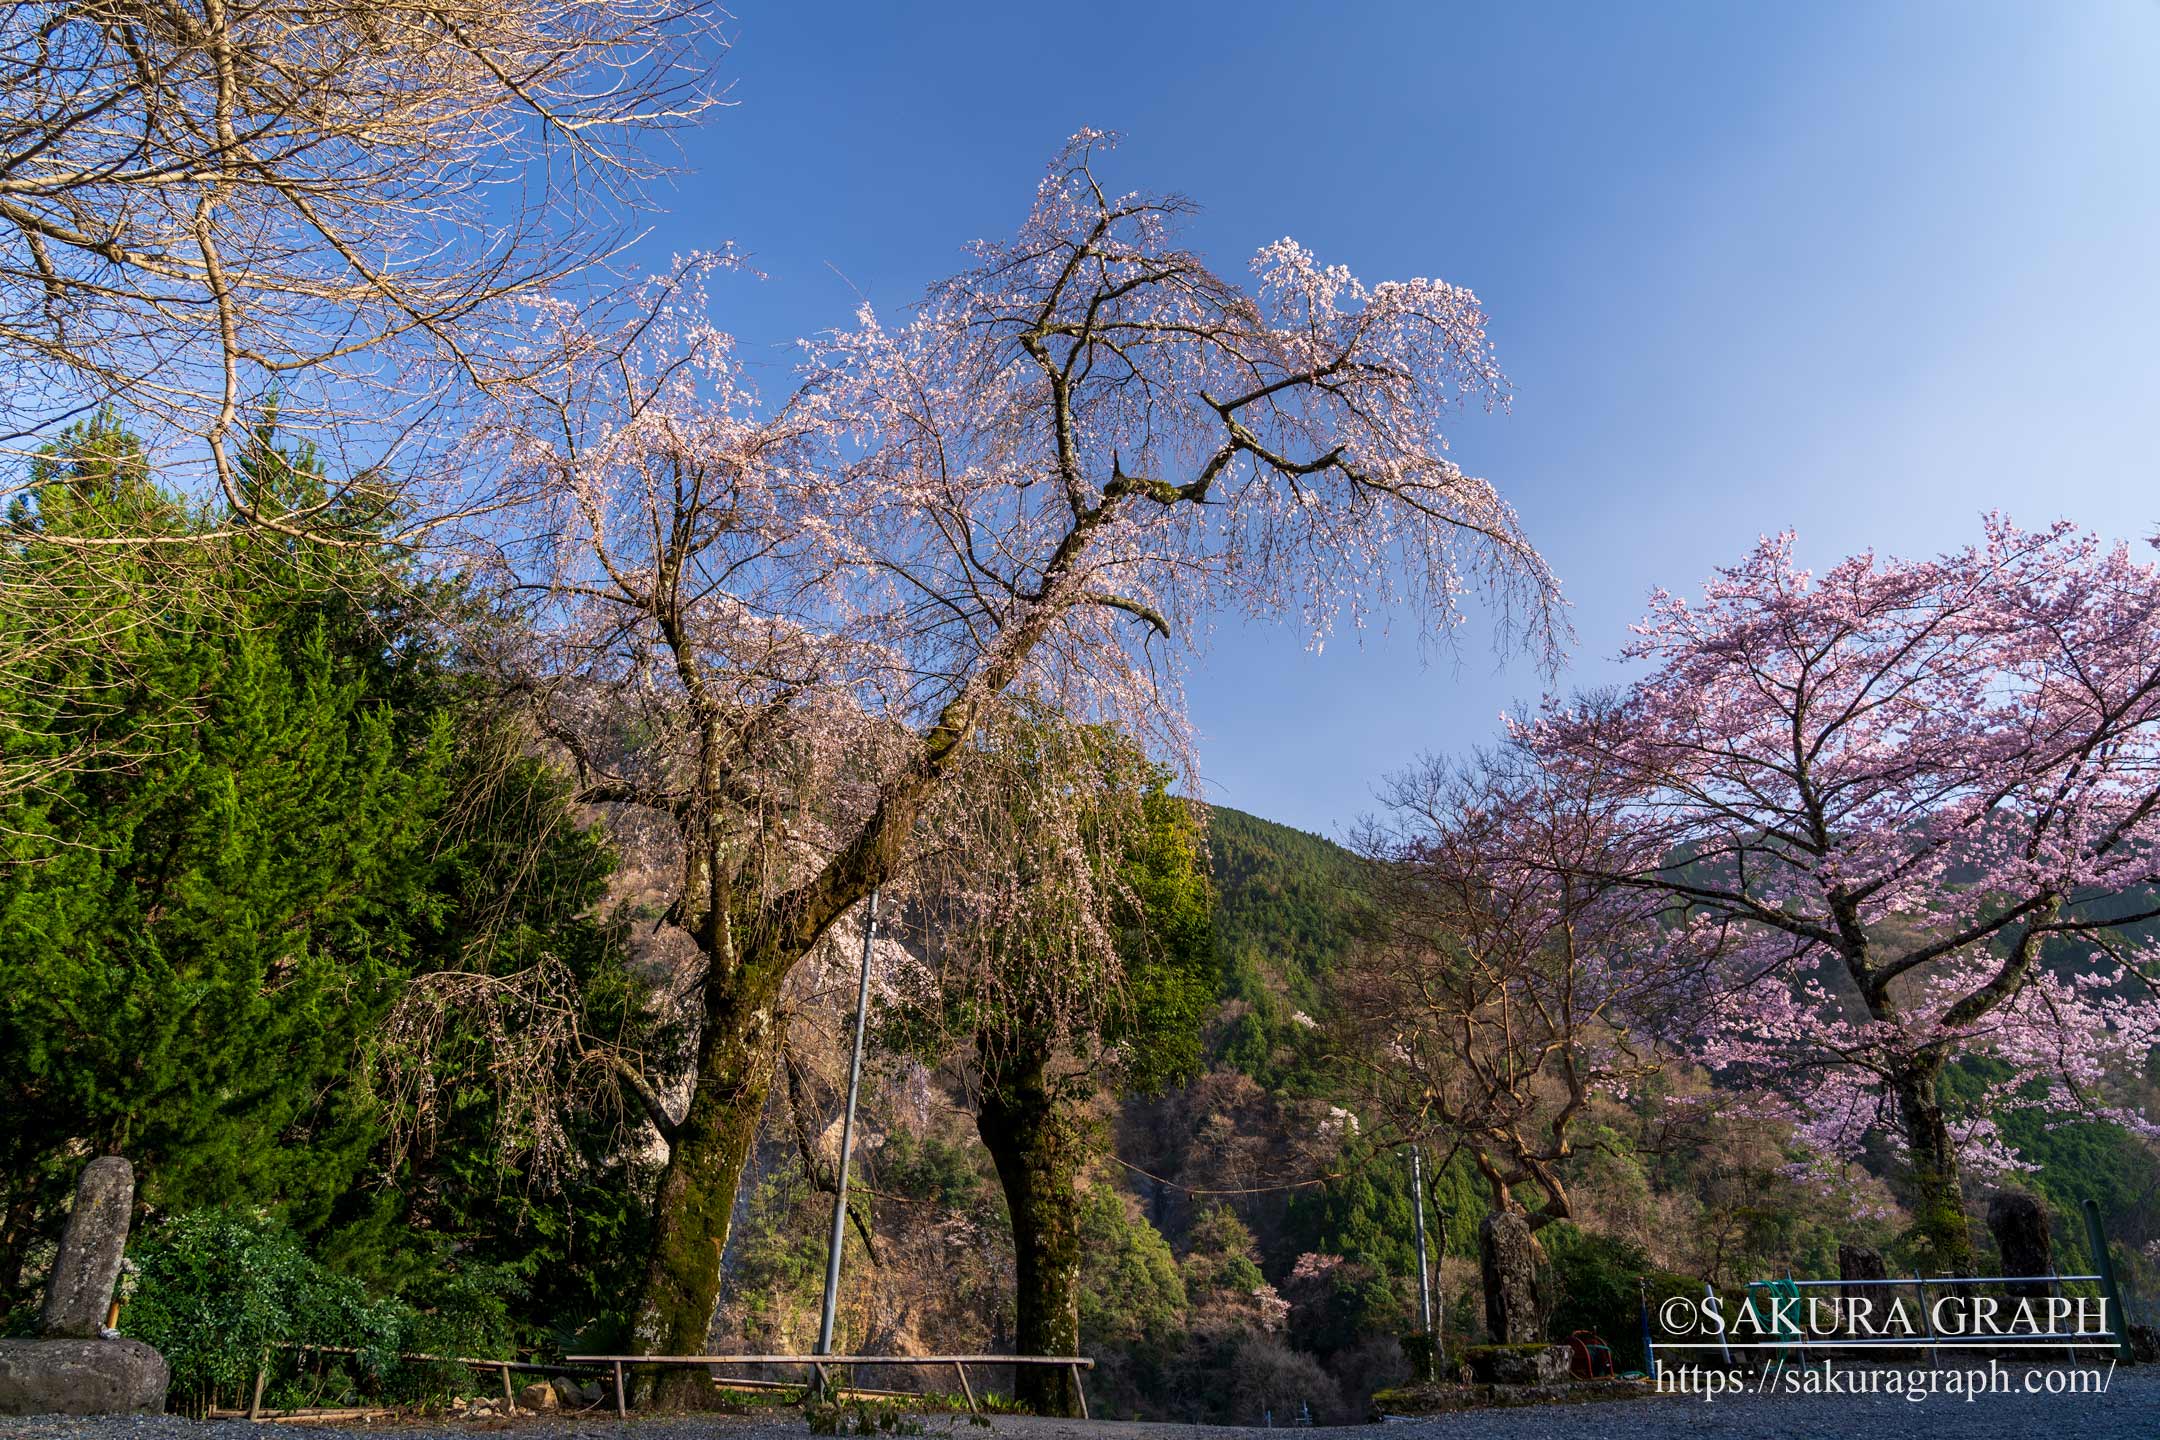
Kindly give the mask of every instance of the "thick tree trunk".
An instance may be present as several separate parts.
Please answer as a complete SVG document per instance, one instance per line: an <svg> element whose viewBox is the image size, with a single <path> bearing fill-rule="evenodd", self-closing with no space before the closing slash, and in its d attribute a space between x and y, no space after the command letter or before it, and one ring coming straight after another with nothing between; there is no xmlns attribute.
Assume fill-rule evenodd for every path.
<svg viewBox="0 0 2160 1440"><path fill-rule="evenodd" d="M1894 1087L1910 1160L1910 1200L1915 1218L1914 1234L1936 1274L1972 1275L1975 1256L1964 1206L1958 1156L1937 1094L1938 1065L1919 1065L1894 1078Z"/></svg>
<svg viewBox="0 0 2160 1440"><path fill-rule="evenodd" d="M719 1294L720 1270L740 1179L755 1142L781 1036L776 1004L777 986L770 967L743 966L708 981L694 1087L686 1114L670 1138L670 1155L656 1198L654 1239L638 1307L632 1348L639 1354L704 1354ZM700 1370L678 1369L662 1372L655 1393L663 1403L692 1403L710 1397L710 1383Z"/></svg>
<svg viewBox="0 0 2160 1440"><path fill-rule="evenodd" d="M1040 1065L1003 1069L986 1077L977 1129L997 1168L1010 1213L1016 1254L1016 1354L1077 1355L1079 1343L1078 1303L1080 1258L1078 1183L1083 1154L1081 1124L1046 1089ZM1015 1398L1040 1415L1070 1416L1079 1414L1076 1376L1063 1367L1016 1366Z"/></svg>

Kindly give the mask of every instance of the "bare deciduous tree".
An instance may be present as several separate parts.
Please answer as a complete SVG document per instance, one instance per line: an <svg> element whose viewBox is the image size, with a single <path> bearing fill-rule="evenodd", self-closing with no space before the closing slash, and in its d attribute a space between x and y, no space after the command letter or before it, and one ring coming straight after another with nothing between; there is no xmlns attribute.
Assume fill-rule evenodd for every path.
<svg viewBox="0 0 2160 1440"><path fill-rule="evenodd" d="M1335 990L1348 1043L1342 1049L1366 1100L1398 1136L1461 1147L1476 1163L1499 1209L1526 1209L1520 1190L1541 1197L1527 1216L1533 1229L1571 1215L1566 1166L1575 1153L1578 1125L1595 1099L1621 1097L1661 1066L1660 1051L1641 1027L1648 1017L1671 1017L1690 1002L1689 966L1653 944L1660 906L1641 892L1596 878L1616 842L1611 811L1620 798L1592 784L1562 785L1517 751L1505 748L1464 764L1432 759L1392 781L1385 819L1367 827L1359 846L1374 866L1377 934L1344 970Z"/></svg>
<svg viewBox="0 0 2160 1440"><path fill-rule="evenodd" d="M346 478L308 511L251 519L333 534L354 486L378 487L387 475L438 489L398 507L407 524L434 521L473 503L471 470L442 454L446 400L467 383L503 380L526 361L503 304L590 262L613 246L650 165L639 147L652 132L693 119L713 103L702 51L714 32L702 0L25 0L0 15L0 445L20 461L73 420L116 406L157 450L167 478L191 466L238 516L251 513L232 452L256 410L274 396L284 426L338 455L354 447ZM170 542L174 535L113 534L104 544Z"/></svg>

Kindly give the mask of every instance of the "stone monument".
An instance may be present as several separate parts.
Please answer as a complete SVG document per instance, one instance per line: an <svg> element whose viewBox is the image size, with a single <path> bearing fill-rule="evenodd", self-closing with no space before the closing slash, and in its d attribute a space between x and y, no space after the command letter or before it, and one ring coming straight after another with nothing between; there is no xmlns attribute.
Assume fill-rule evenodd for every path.
<svg viewBox="0 0 2160 1440"><path fill-rule="evenodd" d="M1494 1345L1519 1345L1543 1340L1543 1323L1538 1304L1538 1247L1526 1219L1520 1213L1510 1211L1489 1215L1480 1226L1481 1265L1488 1335Z"/></svg>
<svg viewBox="0 0 2160 1440"><path fill-rule="evenodd" d="M0 1415L161 1413L170 1376L165 1359L151 1346L112 1334L105 1327L129 1229L133 1194L132 1166L124 1158L109 1156L93 1160L85 1169L46 1288L38 1339L0 1340Z"/></svg>
<svg viewBox="0 0 2160 1440"><path fill-rule="evenodd" d="M2007 1277L2052 1276L2055 1272L2050 1221L2045 1205L2037 1196L2021 1191L2007 1190L1997 1193L1989 1203L1985 1220L1996 1242L2001 1260L2001 1274ZM2009 1295L2020 1298L2046 1298L2051 1287L2042 1282L2006 1286Z"/></svg>

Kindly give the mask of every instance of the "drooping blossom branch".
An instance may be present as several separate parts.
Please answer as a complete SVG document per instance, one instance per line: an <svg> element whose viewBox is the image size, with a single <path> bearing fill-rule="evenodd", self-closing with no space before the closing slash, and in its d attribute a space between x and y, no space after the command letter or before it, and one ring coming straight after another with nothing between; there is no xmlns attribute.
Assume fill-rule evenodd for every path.
<svg viewBox="0 0 2160 1440"><path fill-rule="evenodd" d="M704 317L705 261L660 280L612 331L566 306L545 312L548 352L577 357L526 405L505 450L534 493L533 524L490 556L491 567L530 597L539 638L504 661L595 803L646 816L671 836L676 879L665 922L690 938L707 966L697 1083L662 1186L660 1234L641 1312L639 1341L679 1353L701 1341L718 1283L713 1261L771 1072L778 985L837 919L876 886L898 904L925 866L965 872L984 729L1016 706L1116 728L1174 758L1184 755L1177 663L1196 625L1219 606L1296 616L1312 636L1400 598L1438 635L1454 630L1473 585L1543 646L1559 631L1558 588L1496 492L1448 458L1442 424L1460 402L1503 394L1473 296L1434 280L1366 287L1286 241L1261 252L1249 294L1173 242L1184 202L1105 191L1095 172L1107 138L1084 132L1053 164L1021 229L892 325L871 314L808 345L801 384L777 401L754 394L727 340ZM1044 807L1048 826L1080 809Z"/></svg>

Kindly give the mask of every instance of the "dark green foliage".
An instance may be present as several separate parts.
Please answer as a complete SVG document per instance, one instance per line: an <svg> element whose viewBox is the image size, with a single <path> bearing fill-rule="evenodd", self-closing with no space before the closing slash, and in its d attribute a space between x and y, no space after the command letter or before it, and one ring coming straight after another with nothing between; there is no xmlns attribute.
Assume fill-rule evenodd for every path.
<svg viewBox="0 0 2160 1440"><path fill-rule="evenodd" d="M1314 1033L1294 1017L1319 1013L1324 980L1346 956L1357 932L1360 862L1352 853L1323 838L1221 806L1208 808L1208 849L1215 900L1213 920L1222 1007L1208 1046L1213 1064L1240 1071L1286 1095L1323 1092Z"/></svg>
<svg viewBox="0 0 2160 1440"><path fill-rule="evenodd" d="M1097 1184L1085 1189L1080 1204L1080 1235L1088 1261L1083 1268L1079 1310L1082 1350L1093 1355L1106 1347L1162 1346L1182 1329L1187 1301L1184 1279L1169 1244L1146 1221L1131 1214L1125 1197L1113 1187Z"/></svg>
<svg viewBox="0 0 2160 1440"><path fill-rule="evenodd" d="M1189 1238L1189 1249L1183 1267L1188 1290L1195 1304L1212 1303L1218 1306L1241 1305L1267 1282L1258 1262L1252 1234L1229 1206L1218 1204L1203 1209L1195 1219Z"/></svg>
<svg viewBox="0 0 2160 1440"><path fill-rule="evenodd" d="M0 1027L7 1093L0 1134L10 1181L10 1261L33 1211L50 1213L58 1153L121 1152L136 1162L141 1200L153 1210L191 1208L276 1195L300 1225L319 1224L371 1145L364 1097L335 1084L415 963L433 910L430 827L450 795L453 752L448 713L424 702L426 654L380 633L368 608L338 583L358 561L291 553L285 545L206 541L136 591L57 541L109 528L115 509L183 535L192 523L135 467L100 459L55 465L7 556L10 594L27 587L96 593L106 613L104 642L85 651L58 650L21 678L27 693L55 697L0 733L8 755L102 753L106 759L0 801L0 982L12 997ZM85 453L105 458L122 442L93 429L75 437ZM248 455L251 475L286 469L284 458L258 447Z"/></svg>
<svg viewBox="0 0 2160 1440"><path fill-rule="evenodd" d="M1588 1330L1602 1337L1610 1346L1616 1370L1645 1369L1640 1322L1641 1302L1638 1280L1657 1278L1659 1291L1653 1302L1675 1292L1674 1284L1686 1287L1684 1294L1700 1295L1700 1283L1655 1274L1649 1255L1634 1241L1587 1232L1568 1221L1557 1221L1536 1232L1545 1254L1552 1302L1548 1314L1548 1336L1563 1344L1575 1330Z"/></svg>
<svg viewBox="0 0 2160 1440"><path fill-rule="evenodd" d="M1210 867L1218 898L1214 918L1219 951L1227 958L1251 957L1289 983L1312 982L1332 971L1349 951L1360 860L1330 840L1226 807L1214 806L1208 812ZM1301 1001L1312 997L1313 991L1303 989L1287 998Z"/></svg>
<svg viewBox="0 0 2160 1440"><path fill-rule="evenodd" d="M1201 1033L1216 998L1212 891L1201 859L1199 830L1188 807L1168 794L1165 777L1158 774L1148 783L1142 801L1144 826L1122 855L1122 874L1134 901L1119 934L1126 977L1125 995L1104 1032L1104 1040L1128 1047L1123 1079L1128 1094L1150 1094L1193 1078L1202 1064Z"/></svg>
<svg viewBox="0 0 2160 1440"><path fill-rule="evenodd" d="M1340 1152L1334 1167L1338 1177L1319 1187L1299 1192L1290 1202L1284 1247L1299 1254L1298 1267L1282 1281L1285 1297L1293 1302L1293 1335L1304 1348L1329 1356L1367 1336L1396 1334L1416 1326L1418 1301L1415 1217L1407 1156L1393 1151L1377 1153L1361 1141L1352 1141ZM1457 1156L1436 1175L1427 1173L1426 1219L1429 1254L1436 1268L1444 1253L1476 1255L1476 1227L1486 1210L1483 1191L1469 1163Z"/></svg>
<svg viewBox="0 0 2160 1440"><path fill-rule="evenodd" d="M518 761L460 785L466 816L439 860L436 883L445 905L428 954L508 980L548 969L557 987L530 994L513 987L487 1013L449 1012L431 1057L435 1118L405 1144L376 1156L397 1166L388 1184L346 1194L321 1237L322 1253L336 1265L412 1291L478 1269L509 1276L520 1292L518 1340L528 1346L582 1335L581 1343L609 1343L623 1332L637 1262L646 1245L650 1180L630 1113L605 1079L563 1054L537 1097L507 1095L494 1073L503 1037L553 1022L549 1006L574 1005L579 1033L662 1067L683 1040L647 1013L647 985L629 972L619 931L591 919L615 862L598 832L569 826L564 782L530 762Z"/></svg>
<svg viewBox="0 0 2160 1440"><path fill-rule="evenodd" d="M1339 1176L1323 1185L1299 1192L1290 1202L1285 1244L1296 1253L1313 1252L1334 1255L1372 1267L1381 1274L1414 1279L1416 1274L1415 1226L1409 1161L1405 1152L1376 1152L1366 1143L1354 1140L1341 1149L1331 1169ZM1476 1229L1489 1208L1488 1192L1468 1158L1457 1155L1435 1172L1429 1164L1425 1179L1429 1254L1436 1260L1443 1253L1474 1257L1478 1254Z"/></svg>
<svg viewBox="0 0 2160 1440"><path fill-rule="evenodd" d="M894 1129L874 1156L874 1176L879 1189L914 1201L932 1204L944 1211L961 1211L970 1208L983 1182L987 1159L977 1147L957 1145L934 1136L920 1136L906 1129Z"/></svg>
<svg viewBox="0 0 2160 1440"><path fill-rule="evenodd" d="M82 642L13 649L0 681L0 776L69 755L0 799L0 1139L0 1304L20 1326L82 1156L110 1150L132 1159L138 1175L138 1244L155 1247L174 1216L238 1204L267 1213L341 1271L438 1314L514 1299L526 1337L603 1312L623 1288L614 1257L639 1247L642 1207L619 1112L603 1086L566 1087L545 1175L528 1170L539 1138L490 1076L490 1028L462 1012L445 1015L433 1054L428 1117L382 1085L381 1024L416 976L476 968L506 977L552 966L586 1036L656 1046L615 931L591 918L614 862L601 839L574 826L562 784L523 760L426 618L454 611L485 621L455 589L419 581L394 554L311 546L265 530L192 514L157 490L137 446L107 417L77 431L45 461L0 553L0 599L64 596L86 616ZM322 493L321 469L307 450L283 448L267 418L243 456L242 479L269 514ZM123 526L189 540L122 556L63 543Z"/></svg>
<svg viewBox="0 0 2160 1440"><path fill-rule="evenodd" d="M297 1385L315 1402L329 1386L334 1399L363 1393L378 1398L436 1391L461 1383L465 1368L404 1364L400 1353L486 1356L506 1353L511 1326L505 1301L516 1293L499 1276L439 1290L424 1307L408 1300L378 1297L354 1278L334 1273L310 1258L290 1229L255 1214L221 1210L176 1218L132 1250L139 1272L124 1314L124 1332L157 1347L172 1367L172 1399L176 1407L200 1414L216 1393L245 1404L260 1368L266 1367L275 1387L265 1389L268 1404L286 1403ZM334 1348L310 1358L285 1348L304 1344Z"/></svg>

